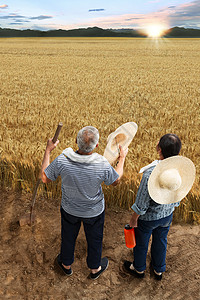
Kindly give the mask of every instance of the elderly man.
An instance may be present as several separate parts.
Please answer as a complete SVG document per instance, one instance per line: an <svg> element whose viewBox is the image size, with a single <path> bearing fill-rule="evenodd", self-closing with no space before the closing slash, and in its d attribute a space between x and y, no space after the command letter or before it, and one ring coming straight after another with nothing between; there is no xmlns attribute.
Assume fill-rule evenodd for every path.
<svg viewBox="0 0 200 300"><path fill-rule="evenodd" d="M88 126L81 129L78 133L76 141L79 149L75 152L70 148L65 149L61 155L59 155L50 165L50 154L60 141L57 140L55 144L49 138L47 145L42 165L42 181L45 183L56 180L60 174L62 181L61 221L62 226L61 231L61 251L57 258L57 262L67 276L72 275L72 271L71 266L74 260L74 254L75 244L82 221L84 227L87 243L87 266L91 269L90 278L97 279L108 266L108 261L107 257L101 258L105 210L104 197L101 185L103 182L107 185L116 185L119 181L123 174L124 161L128 151L123 151L122 146L120 149L119 161L115 170L104 157L92 151L98 146L99 137L99 133L97 129L91 126Z"/></svg>

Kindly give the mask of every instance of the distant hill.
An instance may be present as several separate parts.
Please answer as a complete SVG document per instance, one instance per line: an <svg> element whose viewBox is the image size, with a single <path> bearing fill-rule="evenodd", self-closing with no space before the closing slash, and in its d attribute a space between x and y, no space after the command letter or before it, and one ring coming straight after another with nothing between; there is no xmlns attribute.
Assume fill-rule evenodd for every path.
<svg viewBox="0 0 200 300"><path fill-rule="evenodd" d="M139 37L141 36L138 32L134 30L130 30L126 32L116 31L115 31L111 29L103 29L96 27L90 27L88 28L68 30L60 30L62 29L56 30L45 31L33 30L26 30L4 29L0 28L0 37Z"/></svg>
<svg viewBox="0 0 200 300"><path fill-rule="evenodd" d="M175 27L171 29L170 29L166 35L165 36L165 37L174 38L172 37L177 38L200 38L200 30L198 29L191 29L179 27Z"/></svg>
<svg viewBox="0 0 200 300"><path fill-rule="evenodd" d="M145 36L135 30L131 29L104 29L97 27L88 27L90 28L85 28L69 30L60 30L62 29L56 30L43 31L35 30L19 30L4 28L0 28L0 37L143 37ZM170 38L200 38L200 30L196 29L190 29L186 28L174 27L169 30L163 37Z"/></svg>

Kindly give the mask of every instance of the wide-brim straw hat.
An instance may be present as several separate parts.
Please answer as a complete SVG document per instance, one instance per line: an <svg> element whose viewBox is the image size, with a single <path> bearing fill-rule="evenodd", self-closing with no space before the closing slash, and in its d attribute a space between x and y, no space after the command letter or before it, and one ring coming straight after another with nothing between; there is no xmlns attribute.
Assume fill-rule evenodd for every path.
<svg viewBox="0 0 200 300"><path fill-rule="evenodd" d="M192 187L195 179L195 175L196 171L193 162L189 159L185 157L181 156L172 156L161 161L153 170L149 178L148 183L148 189L150 197L156 202L160 204L166 204L175 203L181 201L188 193Z"/></svg>
<svg viewBox="0 0 200 300"><path fill-rule="evenodd" d="M108 136L107 141L107 145L105 149L104 154L103 156L108 160L110 164L114 163L119 156L119 145L121 145L124 151L125 150L126 150L130 144L136 133L138 128L137 124L134 122L127 122L119 127L112 133Z"/></svg>

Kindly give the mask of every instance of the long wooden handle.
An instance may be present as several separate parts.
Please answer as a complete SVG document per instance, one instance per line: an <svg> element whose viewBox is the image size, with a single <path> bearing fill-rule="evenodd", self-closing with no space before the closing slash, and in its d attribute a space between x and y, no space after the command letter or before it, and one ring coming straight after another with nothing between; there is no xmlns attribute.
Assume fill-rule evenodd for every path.
<svg viewBox="0 0 200 300"><path fill-rule="evenodd" d="M59 134L63 125L62 123L59 123L56 130L55 134L52 140L54 144L57 140L59 135Z"/></svg>
<svg viewBox="0 0 200 300"><path fill-rule="evenodd" d="M36 185L34 189L34 192L32 197L32 201L30 213L30 226L32 225L33 221L33 211L35 203L37 192L39 186L41 181L40 177L37 181Z"/></svg>
<svg viewBox="0 0 200 300"><path fill-rule="evenodd" d="M41 180L39 177L36 183L36 187L35 185L34 191L32 197L31 211L31 215L35 204L36 197L38 188L40 184Z"/></svg>

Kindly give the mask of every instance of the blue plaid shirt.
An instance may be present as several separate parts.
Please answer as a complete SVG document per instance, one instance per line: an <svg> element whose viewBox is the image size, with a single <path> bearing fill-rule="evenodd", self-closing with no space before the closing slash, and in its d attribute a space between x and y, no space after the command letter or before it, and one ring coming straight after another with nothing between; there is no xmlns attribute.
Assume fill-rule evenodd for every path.
<svg viewBox="0 0 200 300"><path fill-rule="evenodd" d="M160 220L158 219L164 218L168 216L173 213L175 207L179 206L180 202L169 204L159 204L154 201L150 196L148 192L148 181L151 174L155 166L153 166L146 170L143 174L143 175L137 194L135 202L132 206L133 211L140 215L139 219L147 221Z"/></svg>

